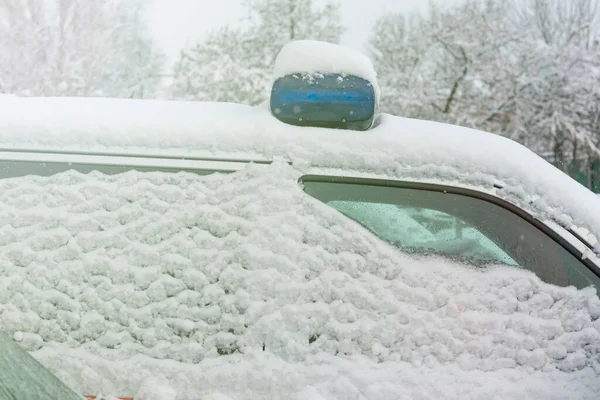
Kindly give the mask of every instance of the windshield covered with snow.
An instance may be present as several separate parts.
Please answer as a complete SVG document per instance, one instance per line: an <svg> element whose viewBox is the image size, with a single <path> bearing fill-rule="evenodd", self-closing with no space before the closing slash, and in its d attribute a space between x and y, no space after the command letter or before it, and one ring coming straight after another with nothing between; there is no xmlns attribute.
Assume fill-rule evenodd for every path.
<svg viewBox="0 0 600 400"><path fill-rule="evenodd" d="M283 162L264 168L257 165L236 173L207 175L140 172L110 175L67 172L48 177L23 177L0 180L2 321L3 329L69 385L80 392L132 395L138 390L174 390L184 398L193 398L200 385L208 393L234 394L249 384L252 396L320 393L327 398L347 398L366 391L374 398L387 397L401 388L412 387L433 373L437 384L427 383L427 393L434 395L455 378L469 387L494 379L508 394L519 388L519 393L567 394L578 393L585 398L596 384L600 300L593 289L580 291L545 284L532 273L501 265L484 271L442 259L415 259L396 250L344 216L306 195L296 182L299 173ZM484 384L479 391L483 396L492 389ZM472 374L474 370L489 371L489 375ZM287 374L296 374L297 379L282 379ZM271 379L283 382L273 387Z"/></svg>
<svg viewBox="0 0 600 400"><path fill-rule="evenodd" d="M600 136L600 0L453 0L443 1L349 0L151 0L0 0L0 354L0 392L15 397L14 384L38 392L45 385L61 392L152 400L267 398L317 399L441 398L600 398L600 211ZM426 199L406 188L384 195L378 189L330 196L297 181L308 173L448 185L502 199L512 210L449 192ZM5 367L15 359L25 373Z"/></svg>

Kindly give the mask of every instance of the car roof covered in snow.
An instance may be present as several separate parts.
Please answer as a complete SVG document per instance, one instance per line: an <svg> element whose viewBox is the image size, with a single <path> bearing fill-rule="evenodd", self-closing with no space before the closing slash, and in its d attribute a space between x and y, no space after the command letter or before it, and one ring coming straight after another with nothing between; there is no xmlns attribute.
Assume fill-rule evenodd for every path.
<svg viewBox="0 0 600 400"><path fill-rule="evenodd" d="M4 96L0 98L0 147L2 151L22 149L99 152L120 152L251 160L255 161L286 160L305 173L342 173L362 176L423 181L467 187L491 193L533 213L536 217L550 219L566 228L576 227L586 229L596 238L600 238L600 199L587 189L520 144L499 136L471 129L446 124L404 118L383 114L379 125L372 130L363 132L292 126L283 123L272 117L266 103L255 107L226 103L86 98L23 98Z"/></svg>

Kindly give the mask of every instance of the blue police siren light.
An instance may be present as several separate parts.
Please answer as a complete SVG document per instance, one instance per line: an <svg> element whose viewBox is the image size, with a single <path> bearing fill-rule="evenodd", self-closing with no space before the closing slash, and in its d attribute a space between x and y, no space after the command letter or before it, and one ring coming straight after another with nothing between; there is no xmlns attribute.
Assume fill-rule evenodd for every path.
<svg viewBox="0 0 600 400"><path fill-rule="evenodd" d="M321 74L296 73L281 77L274 82L271 93L270 104L272 114L281 121L293 125L355 130L366 130L373 126L376 108L375 90L370 82L362 78L352 75L331 73Z"/></svg>

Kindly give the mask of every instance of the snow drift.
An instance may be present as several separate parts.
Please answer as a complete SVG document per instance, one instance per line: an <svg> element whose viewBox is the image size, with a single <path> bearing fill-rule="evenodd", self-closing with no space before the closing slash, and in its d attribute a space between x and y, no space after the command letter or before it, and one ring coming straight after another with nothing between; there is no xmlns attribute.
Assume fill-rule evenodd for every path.
<svg viewBox="0 0 600 400"><path fill-rule="evenodd" d="M440 259L409 257L370 234L352 221L303 193L296 181L301 172L286 163L277 162L267 168L254 165L234 174L199 175L133 172L117 175L63 173L50 177L28 177L0 180L0 326L62 379L81 393L148 396L154 384L168 398L186 399L197 398L432 398L598 398L600 394L600 300L593 291L547 285L530 273L507 267L475 269Z"/></svg>

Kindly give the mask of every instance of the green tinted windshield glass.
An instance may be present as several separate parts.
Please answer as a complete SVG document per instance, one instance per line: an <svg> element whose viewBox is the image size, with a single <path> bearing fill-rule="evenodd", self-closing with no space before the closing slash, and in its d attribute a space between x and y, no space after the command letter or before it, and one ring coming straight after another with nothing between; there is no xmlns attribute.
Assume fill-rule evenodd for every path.
<svg viewBox="0 0 600 400"><path fill-rule="evenodd" d="M544 281L561 286L571 285L581 288L593 285L600 289L600 279L582 262L548 235L520 216L494 203L470 196L440 191L369 184L308 181L303 181L305 191L359 223L381 238L406 252L423 254L440 255L478 265L487 264L504 264L523 268L533 271Z"/></svg>
<svg viewBox="0 0 600 400"><path fill-rule="evenodd" d="M403 207L392 204L384 204L354 201L332 201L327 203L349 217L363 225L383 239L409 252L434 253L461 258L475 262L482 262L499 263L517 266L515 261L492 241L474 227L457 217L440 211L425 208Z"/></svg>
<svg viewBox="0 0 600 400"><path fill-rule="evenodd" d="M23 400L58 399L63 400L84 400L83 396L78 395L70 389L48 370L11 339L7 337L4 332L0 332L0 399Z"/></svg>

